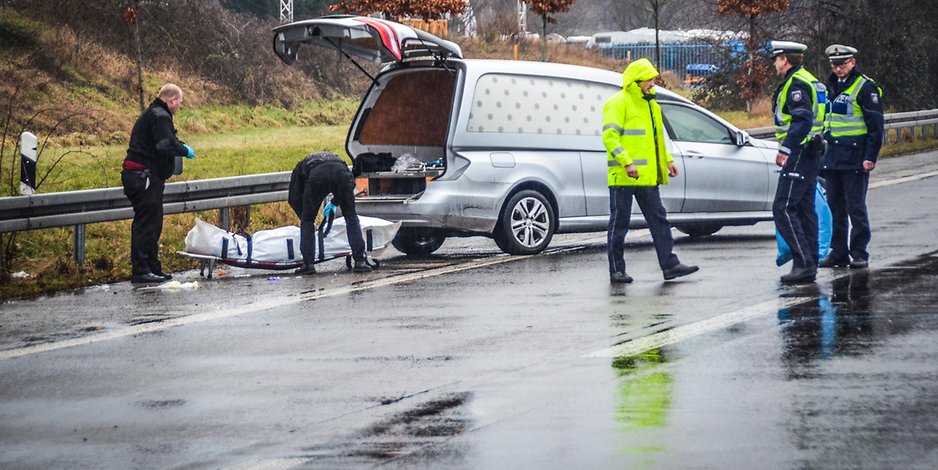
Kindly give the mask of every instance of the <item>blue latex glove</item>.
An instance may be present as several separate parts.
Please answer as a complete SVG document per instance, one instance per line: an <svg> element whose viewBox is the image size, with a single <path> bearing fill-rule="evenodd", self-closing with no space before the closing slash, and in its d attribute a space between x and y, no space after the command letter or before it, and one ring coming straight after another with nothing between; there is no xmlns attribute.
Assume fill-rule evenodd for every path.
<svg viewBox="0 0 938 470"><path fill-rule="evenodd" d="M196 157L195 151L194 151L192 147L187 144L183 144L187 151L187 154L185 155L187 159L192 159Z"/></svg>
<svg viewBox="0 0 938 470"><path fill-rule="evenodd" d="M331 201L324 206L322 213L323 213L323 217L327 219L335 215L336 206Z"/></svg>

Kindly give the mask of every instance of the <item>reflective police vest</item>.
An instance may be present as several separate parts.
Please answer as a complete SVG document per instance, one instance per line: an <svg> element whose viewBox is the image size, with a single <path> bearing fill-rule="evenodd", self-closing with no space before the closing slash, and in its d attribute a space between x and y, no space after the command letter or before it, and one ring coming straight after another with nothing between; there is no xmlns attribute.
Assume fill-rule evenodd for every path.
<svg viewBox="0 0 938 470"><path fill-rule="evenodd" d="M813 75L801 66L792 75L784 85L776 98L776 109L775 116L776 138L780 143L787 137L792 117L782 111L787 101L788 91L792 83L796 79L808 85L810 89L815 91L812 95L812 100L814 111L814 120L810 131L800 144L805 146L814 136L822 134L824 130L825 116L827 106L826 101L826 88L824 84L819 82Z"/></svg>
<svg viewBox="0 0 938 470"><path fill-rule="evenodd" d="M834 138L863 136L867 134L867 128L860 105L856 99L860 91L867 82L875 83L868 77L860 74L854 82L831 102L829 103L826 122L829 135ZM882 93L881 89L877 85L877 90Z"/></svg>

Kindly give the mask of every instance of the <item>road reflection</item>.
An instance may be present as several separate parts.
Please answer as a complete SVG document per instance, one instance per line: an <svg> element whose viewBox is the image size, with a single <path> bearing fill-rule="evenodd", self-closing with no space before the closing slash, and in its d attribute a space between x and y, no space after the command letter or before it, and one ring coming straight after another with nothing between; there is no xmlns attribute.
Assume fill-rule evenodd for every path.
<svg viewBox="0 0 938 470"><path fill-rule="evenodd" d="M785 346L781 356L790 378L798 377L805 367L810 367L812 361L829 359L840 354L860 354L873 342L873 320L870 308L869 270L857 270L833 280L830 293L821 290L815 285L804 286L796 292L801 296L812 297L812 301L778 310L778 317Z"/></svg>

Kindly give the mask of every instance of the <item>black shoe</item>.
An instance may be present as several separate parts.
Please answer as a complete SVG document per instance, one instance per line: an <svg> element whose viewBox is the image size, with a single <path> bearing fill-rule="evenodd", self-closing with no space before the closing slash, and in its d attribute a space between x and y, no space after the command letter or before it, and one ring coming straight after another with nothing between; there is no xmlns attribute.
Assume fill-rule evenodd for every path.
<svg viewBox="0 0 938 470"><path fill-rule="evenodd" d="M781 276L781 283L790 284L814 282L817 274L817 269L809 267L799 268L793 268L790 273L785 275Z"/></svg>
<svg viewBox="0 0 938 470"><path fill-rule="evenodd" d="M161 283L165 281L164 277L151 273L147 273L142 275L135 275L131 277L131 283L140 284L152 284Z"/></svg>
<svg viewBox="0 0 938 470"><path fill-rule="evenodd" d="M855 269L859 269L866 268L870 265L869 264L868 260L864 259L854 259L849 263L849 267Z"/></svg>
<svg viewBox="0 0 938 470"><path fill-rule="evenodd" d="M173 279L173 277L171 274L167 274L162 272L155 272L151 274L153 274L160 277L165 281L169 281Z"/></svg>
<svg viewBox="0 0 938 470"><path fill-rule="evenodd" d="M819 262L819 268L847 267L850 263L847 259L839 259L829 256Z"/></svg>
<svg viewBox="0 0 938 470"><path fill-rule="evenodd" d="M663 275L665 280L670 280L691 274L699 270L698 266L691 266L681 263L671 268L667 269L663 271Z"/></svg>
<svg viewBox="0 0 938 470"><path fill-rule="evenodd" d="M308 263L304 263L302 266L294 271L294 274L301 275L308 275L315 274L316 270L314 264Z"/></svg>
<svg viewBox="0 0 938 470"><path fill-rule="evenodd" d="M363 260L359 261L354 261L353 272L357 273L361 273L372 272L373 268L369 265L367 261Z"/></svg>
<svg viewBox="0 0 938 470"><path fill-rule="evenodd" d="M610 274L610 283L615 284L625 284L633 282L633 278L625 272L614 272Z"/></svg>

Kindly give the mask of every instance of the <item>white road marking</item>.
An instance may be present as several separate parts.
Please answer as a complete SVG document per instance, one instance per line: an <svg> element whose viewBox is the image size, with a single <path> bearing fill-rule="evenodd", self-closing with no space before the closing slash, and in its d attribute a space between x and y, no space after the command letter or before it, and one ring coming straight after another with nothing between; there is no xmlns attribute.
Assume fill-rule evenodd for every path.
<svg viewBox="0 0 938 470"><path fill-rule="evenodd" d="M938 176L938 170L930 172L914 175L903 177L882 181L877 181L869 185L869 188L876 188L898 184L914 181L931 177Z"/></svg>
<svg viewBox="0 0 938 470"><path fill-rule="evenodd" d="M283 307L308 301L376 288L415 281L436 276L527 259L531 256L518 256L498 255L493 257L480 259L461 264L442 267L369 281L354 283L350 285L283 298L274 298L262 300L235 308L184 316L155 323L141 324L118 330L77 338L46 343L0 351L0 361L35 354L159 331L174 327L233 317L247 313ZM635 230L629 232L627 239L638 239L651 235L647 230ZM586 241L604 241L606 237L598 238ZM562 248L549 254L569 251Z"/></svg>
<svg viewBox="0 0 938 470"><path fill-rule="evenodd" d="M283 298L274 298L266 299L235 308L197 314L171 319L157 323L149 323L132 326L124 329L78 338L34 345L10 350L0 351L0 360L8 359L136 335L163 330L173 327L232 317L248 313L277 308L323 298L336 296L375 288L416 281L421 279L525 259L530 256L516 256L500 255L494 257L477 260L462 264L442 267L414 273L405 274L369 281L354 283L350 285Z"/></svg>
<svg viewBox="0 0 938 470"><path fill-rule="evenodd" d="M583 355L584 358L611 358L623 356L627 357L639 354L687 339L705 334L756 318L775 313L780 309L803 303L813 299L808 297L791 297L774 299L710 318L657 333L633 339L621 344Z"/></svg>

